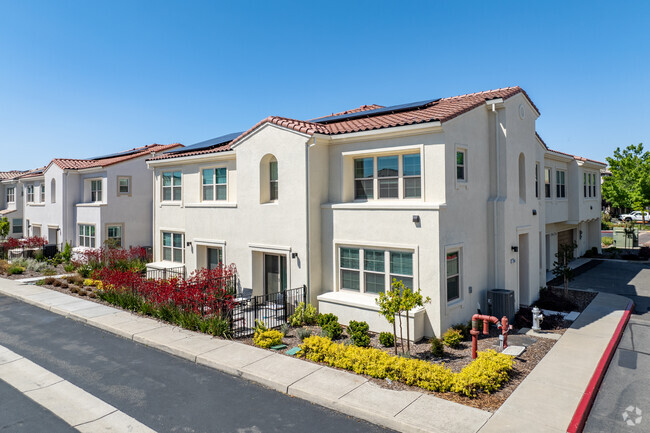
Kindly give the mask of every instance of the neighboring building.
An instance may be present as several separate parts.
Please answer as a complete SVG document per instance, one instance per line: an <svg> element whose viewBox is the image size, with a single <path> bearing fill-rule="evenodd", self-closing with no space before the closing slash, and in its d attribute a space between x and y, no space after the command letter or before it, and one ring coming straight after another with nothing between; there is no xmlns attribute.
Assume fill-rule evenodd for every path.
<svg viewBox="0 0 650 433"><path fill-rule="evenodd" d="M22 190L18 181L18 177L27 173L27 171L11 171L7 172L0 172L0 218L6 217L10 223L9 237L18 238L23 237L23 203Z"/></svg>
<svg viewBox="0 0 650 433"><path fill-rule="evenodd" d="M378 293L389 289L393 277L421 290L432 302L414 312L414 337L440 335L449 325L467 321L479 306L486 313L486 291L497 288L514 290L516 305L532 303L543 285L559 241L577 240L579 254L589 247L601 248L595 231L601 214L593 202L600 194L588 180L603 164L548 150L534 130L539 111L521 88L514 87L391 107L367 106L308 121L269 116L245 132L232 134L152 158L147 162L154 175L154 259L156 268L185 267L188 272L222 262L237 264L242 288L254 294L270 293L307 284L310 302L318 305L321 312L334 312L342 323L365 319L374 331L389 329L374 303Z"/></svg>
<svg viewBox="0 0 650 433"><path fill-rule="evenodd" d="M151 246L152 200L151 174L146 170L145 159L154 156L158 153L179 148L180 144L164 145L153 144L105 156L85 159L53 159L46 168L19 177L24 201L24 216L23 236L42 236L52 244L61 245L68 242L75 247L101 247L108 238L115 244L123 246Z"/></svg>

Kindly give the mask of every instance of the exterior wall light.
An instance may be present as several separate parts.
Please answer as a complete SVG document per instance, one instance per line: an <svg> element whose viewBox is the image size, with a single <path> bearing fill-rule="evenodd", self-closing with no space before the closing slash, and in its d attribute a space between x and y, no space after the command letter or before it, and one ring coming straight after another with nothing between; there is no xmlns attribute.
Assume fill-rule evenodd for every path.
<svg viewBox="0 0 650 433"><path fill-rule="evenodd" d="M537 210L535 209L532 210L532 215L537 215Z"/></svg>
<svg viewBox="0 0 650 433"><path fill-rule="evenodd" d="M296 252L292 252L291 255L292 258L296 258L298 257L298 253Z"/></svg>
<svg viewBox="0 0 650 433"><path fill-rule="evenodd" d="M187 241L186 244L187 247L191 247L192 246L192 242L191 241Z"/></svg>
<svg viewBox="0 0 650 433"><path fill-rule="evenodd" d="M412 222L415 223L420 223L420 216L418 215L413 215L412 218Z"/></svg>
<svg viewBox="0 0 650 433"><path fill-rule="evenodd" d="M518 252L518 246L512 246L511 249L513 252Z"/></svg>

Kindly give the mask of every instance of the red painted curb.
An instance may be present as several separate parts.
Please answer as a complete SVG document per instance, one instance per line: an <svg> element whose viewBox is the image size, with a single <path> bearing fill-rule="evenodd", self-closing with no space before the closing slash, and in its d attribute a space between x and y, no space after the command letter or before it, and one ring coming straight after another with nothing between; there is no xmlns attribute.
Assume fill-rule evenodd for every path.
<svg viewBox="0 0 650 433"><path fill-rule="evenodd" d="M566 433L582 433L587 419L605 374L621 338L624 330L629 320L632 311L634 307L634 302L630 301L627 306L611 339L596 368L570 423Z"/></svg>

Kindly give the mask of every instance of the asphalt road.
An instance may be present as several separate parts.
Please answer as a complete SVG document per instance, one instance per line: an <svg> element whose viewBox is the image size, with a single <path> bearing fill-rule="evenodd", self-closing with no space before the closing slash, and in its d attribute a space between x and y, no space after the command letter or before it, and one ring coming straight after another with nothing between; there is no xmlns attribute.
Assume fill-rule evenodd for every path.
<svg viewBox="0 0 650 433"><path fill-rule="evenodd" d="M604 292L620 294L633 300L638 307L636 312L632 315L606 374L591 411L584 431L589 433L644 432L650 432L650 313L647 308L650 304L650 265L646 264L604 261L598 266L577 277L570 285L574 288L590 288Z"/></svg>
<svg viewBox="0 0 650 433"><path fill-rule="evenodd" d="M286 395L164 353L4 296L0 296L0 344L70 382L158 432L226 432L249 433L316 431L321 432L385 432L390 431L374 425ZM0 431L17 432L61 432L76 431L55 416L4 382L0 381Z"/></svg>

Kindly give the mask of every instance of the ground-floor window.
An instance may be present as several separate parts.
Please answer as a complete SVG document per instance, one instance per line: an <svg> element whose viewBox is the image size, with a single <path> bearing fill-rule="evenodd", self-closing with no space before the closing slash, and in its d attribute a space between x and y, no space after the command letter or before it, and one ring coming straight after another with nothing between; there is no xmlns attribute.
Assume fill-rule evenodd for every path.
<svg viewBox="0 0 650 433"><path fill-rule="evenodd" d="M107 226L107 240L111 247L121 248L123 245L123 228L122 224L112 224Z"/></svg>
<svg viewBox="0 0 650 433"><path fill-rule="evenodd" d="M95 226L86 224L79 224L79 246L95 248Z"/></svg>
<svg viewBox="0 0 650 433"><path fill-rule="evenodd" d="M345 290L351 290L364 293L379 293L384 292L391 286L393 279L400 280L408 287L413 288L413 252L403 251L392 251L383 249L371 248L339 247L339 265L340 277L339 288Z"/></svg>
<svg viewBox="0 0 650 433"><path fill-rule="evenodd" d="M15 234L19 234L23 232L23 220L19 218L16 218L12 220L12 227L13 225L12 233Z"/></svg>
<svg viewBox="0 0 650 433"><path fill-rule="evenodd" d="M179 233L166 232L162 232L162 255L164 261L171 261L179 263L184 263L183 256L184 251L183 242L183 234Z"/></svg>
<svg viewBox="0 0 650 433"><path fill-rule="evenodd" d="M460 299L460 250L456 250L454 251L448 251L446 255L446 280L447 298L447 302L451 302Z"/></svg>
<svg viewBox="0 0 650 433"><path fill-rule="evenodd" d="M223 261L223 253L221 248L217 248L207 247L207 269L213 269L217 268L222 265Z"/></svg>

